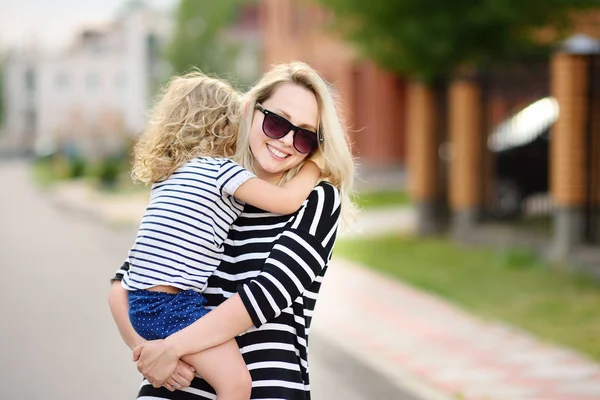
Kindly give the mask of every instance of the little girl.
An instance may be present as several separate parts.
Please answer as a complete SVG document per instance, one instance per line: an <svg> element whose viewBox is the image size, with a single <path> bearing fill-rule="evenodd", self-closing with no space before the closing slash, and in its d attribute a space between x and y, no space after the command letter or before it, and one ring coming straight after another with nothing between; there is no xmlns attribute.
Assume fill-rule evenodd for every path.
<svg viewBox="0 0 600 400"><path fill-rule="evenodd" d="M152 185L150 202L143 217L137 237L128 255L129 270L122 280L123 287L128 290L130 321L138 334L148 340L163 339L189 325L207 313L206 300L202 294L208 278L217 268L221 260L224 242L231 224L242 212L244 202L273 213L288 214L297 211L314 187L320 174L319 167L308 161L296 176L281 187L262 181L229 158L234 153L241 107L239 94L225 82L196 73L172 79L154 110L152 119L134 149L133 178ZM214 356L208 361L203 352L183 358L216 390L218 400L250 399L251 379L235 339L217 347L219 353L216 362ZM167 381L167 389L178 389L177 383Z"/></svg>

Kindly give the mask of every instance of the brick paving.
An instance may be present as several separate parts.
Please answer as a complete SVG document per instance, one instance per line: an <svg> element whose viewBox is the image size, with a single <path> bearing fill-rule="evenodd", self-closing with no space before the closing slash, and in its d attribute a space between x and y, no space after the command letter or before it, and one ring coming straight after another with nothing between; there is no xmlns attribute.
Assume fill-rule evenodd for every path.
<svg viewBox="0 0 600 400"><path fill-rule="evenodd" d="M587 400L600 399L600 366L576 352L543 342L529 334L499 322L480 319L438 298L381 276L343 260L336 259L333 263L322 291L322 299L316 311L315 330L333 333L338 332L338 343L345 340L359 352L375 354L386 365L400 370L450 398L454 396L470 400Z"/></svg>

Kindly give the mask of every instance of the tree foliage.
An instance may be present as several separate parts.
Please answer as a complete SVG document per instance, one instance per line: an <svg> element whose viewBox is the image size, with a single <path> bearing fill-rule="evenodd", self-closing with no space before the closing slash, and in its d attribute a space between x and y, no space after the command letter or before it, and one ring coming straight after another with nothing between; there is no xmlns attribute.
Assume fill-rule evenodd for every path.
<svg viewBox="0 0 600 400"><path fill-rule="evenodd" d="M600 0L367 0L316 0L332 10L336 16L334 26L358 46L363 53L385 68L401 73L413 75L429 80L450 73L460 66L481 66L491 62L510 59L532 53L549 46L551 41L539 42L540 33L544 32L556 40L571 24L570 18L574 11L591 7L600 7Z"/></svg>
<svg viewBox="0 0 600 400"><path fill-rule="evenodd" d="M166 56L177 74L188 70L192 67L199 67L203 72L221 74L231 72L230 64L237 54L238 46L223 39L223 32L234 22L241 5L249 0L222 0L214 1L180 0L176 17L176 23L174 35L166 50Z"/></svg>

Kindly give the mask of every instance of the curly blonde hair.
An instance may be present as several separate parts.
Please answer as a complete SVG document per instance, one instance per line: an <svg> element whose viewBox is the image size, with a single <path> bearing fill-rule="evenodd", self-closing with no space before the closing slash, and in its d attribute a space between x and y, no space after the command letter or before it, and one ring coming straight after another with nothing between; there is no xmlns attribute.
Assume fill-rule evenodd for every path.
<svg viewBox="0 0 600 400"><path fill-rule="evenodd" d="M147 184L165 180L181 166L193 158L201 156L229 157L235 154L241 108L240 94L227 83L221 80L209 77L198 71L172 78L162 91L159 100L152 111L150 120L146 128L134 146L132 177L136 180Z"/></svg>

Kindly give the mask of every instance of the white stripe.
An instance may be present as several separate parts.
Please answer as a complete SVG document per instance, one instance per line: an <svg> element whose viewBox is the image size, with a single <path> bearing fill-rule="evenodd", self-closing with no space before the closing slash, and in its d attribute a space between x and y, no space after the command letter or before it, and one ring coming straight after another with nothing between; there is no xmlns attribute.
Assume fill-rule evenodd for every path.
<svg viewBox="0 0 600 400"><path fill-rule="evenodd" d="M275 368L291 370L296 371L300 371L299 365L290 363L282 362L273 361L269 362L260 362L249 364L247 366L248 370L251 370L267 368Z"/></svg>
<svg viewBox="0 0 600 400"><path fill-rule="evenodd" d="M291 326L285 325L286 324L272 323L266 323L260 327L260 330L272 330L277 331L288 332L293 334L297 334L297 333L296 329Z"/></svg>
<svg viewBox="0 0 600 400"><path fill-rule="evenodd" d="M293 232L285 232L285 235L290 238L294 240L299 244L306 250L318 261L321 268L321 270L324 266L324 261L321 256L314 248L314 247L307 243L306 240L301 237L295 233Z"/></svg>
<svg viewBox="0 0 600 400"><path fill-rule="evenodd" d="M304 326L305 326L305 320L302 316L294 315L294 321L298 324Z"/></svg>
<svg viewBox="0 0 600 400"><path fill-rule="evenodd" d="M339 219L337 219L334 225L322 242L322 246L325 248L331 239L334 234L337 230L339 222Z"/></svg>
<svg viewBox="0 0 600 400"><path fill-rule="evenodd" d="M307 347L307 344L306 339L299 336L297 336L297 340L298 344L305 348Z"/></svg>
<svg viewBox="0 0 600 400"><path fill-rule="evenodd" d="M256 280L252 282L255 284L262 290L263 294L269 303L271 307L275 314L275 317L279 316L280 312L280 308L276 303L272 296L271 295L261 283Z"/></svg>
<svg viewBox="0 0 600 400"><path fill-rule="evenodd" d="M316 188L318 199L318 201L315 213L309 231L310 234L314 236L316 235L317 228L320 221L324 206L324 195L325 197L324 191L322 187L318 187Z"/></svg>
<svg viewBox="0 0 600 400"><path fill-rule="evenodd" d="M233 282L240 281L256 277L260 272L261 271L254 271L242 272L235 274L230 274L223 272L218 269L214 270L214 275Z"/></svg>
<svg viewBox="0 0 600 400"><path fill-rule="evenodd" d="M287 221L279 223L275 224L261 225L243 226L233 225L231 227L232 230L241 232L248 231L254 231L271 230L275 230L275 229L284 227L287 223Z"/></svg>
<svg viewBox="0 0 600 400"><path fill-rule="evenodd" d="M270 252L265 252L259 253L255 252L251 252L236 257L232 257L224 254L223 256L223 260L222 261L234 264L241 261L250 260L263 260L267 258L269 256Z"/></svg>
<svg viewBox="0 0 600 400"><path fill-rule="evenodd" d="M262 324L266 322L266 318L265 318L252 293L247 286L248 285L244 285L243 289L245 292L253 307L253 308L257 315L261 323Z"/></svg>
<svg viewBox="0 0 600 400"><path fill-rule="evenodd" d="M291 304L292 300L291 297L279 280L278 280L273 276L269 273L265 271L266 272L262 272L262 276L263 276L273 283L284 297L286 301L286 304Z"/></svg>
<svg viewBox="0 0 600 400"><path fill-rule="evenodd" d="M304 292L304 296L310 299L315 300L317 299L317 293L311 292L313 291L306 291Z"/></svg>
<svg viewBox="0 0 600 400"><path fill-rule="evenodd" d="M281 387L294 389L301 390L305 390L305 385L301 383L291 382L280 380L263 380L259 381L252 381L252 387Z"/></svg>
<svg viewBox="0 0 600 400"><path fill-rule="evenodd" d="M271 342L264 342L255 344L245 346L240 349L241 353L244 354L249 353L254 351L271 350L283 350L292 351L298 354L298 350L292 345L287 343Z"/></svg>
<svg viewBox="0 0 600 400"><path fill-rule="evenodd" d="M230 292L226 291L219 287L208 287L204 290L203 294L210 294L221 295L226 298L229 298L233 296L236 292Z"/></svg>
<svg viewBox="0 0 600 400"><path fill-rule="evenodd" d="M291 270L285 265L279 261L274 259L267 259L265 263L265 264L269 264L273 265L278 268L288 276L292 281L296 287L299 293L303 293L304 289L301 283L295 274L293 274Z"/></svg>
<svg viewBox="0 0 600 400"><path fill-rule="evenodd" d="M298 229L299 225L302 220L306 209L306 205L307 203L308 202L304 203L297 215L295 220L291 228L294 229Z"/></svg>
<svg viewBox="0 0 600 400"><path fill-rule="evenodd" d="M294 260L298 265L302 267L310 278L311 281L315 279L316 275L314 271L310 267L298 254L286 247L277 244L274 248L284 253ZM322 269L322 263L320 257L315 260L317 262Z"/></svg>
<svg viewBox="0 0 600 400"><path fill-rule="evenodd" d="M280 238L281 234L281 233L273 237L257 238L251 238L242 240L238 240L236 239L235 241L228 238L226 239L224 243L228 245L235 246L239 246L251 244L266 243L271 243L278 240Z"/></svg>

